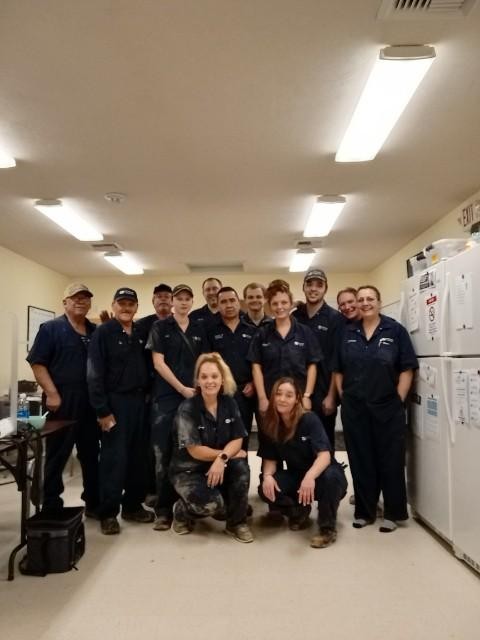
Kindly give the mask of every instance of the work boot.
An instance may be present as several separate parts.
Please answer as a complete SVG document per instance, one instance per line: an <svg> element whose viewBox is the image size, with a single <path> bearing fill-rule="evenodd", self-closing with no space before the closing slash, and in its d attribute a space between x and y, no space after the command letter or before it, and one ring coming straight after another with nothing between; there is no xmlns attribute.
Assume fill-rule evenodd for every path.
<svg viewBox="0 0 480 640"><path fill-rule="evenodd" d="M107 535L114 535L120 533L120 526L116 517L106 518L101 520L100 524L101 526L101 530L102 534Z"/></svg>
<svg viewBox="0 0 480 640"><path fill-rule="evenodd" d="M157 531L166 531L170 529L172 525L172 517L167 515L162 514L155 517L154 526L153 524L153 529Z"/></svg>
<svg viewBox="0 0 480 640"><path fill-rule="evenodd" d="M329 546L334 543L337 537L337 533L336 529L328 527L322 527L319 529L319 533L311 538L310 545L313 548L324 548Z"/></svg>
<svg viewBox="0 0 480 640"><path fill-rule="evenodd" d="M249 543L254 541L254 537L249 527L246 523L242 523L237 525L232 526L226 525L225 533L231 536L236 540L243 543Z"/></svg>
<svg viewBox="0 0 480 640"><path fill-rule="evenodd" d="M309 516L311 511L311 505L304 506L300 505L299 506L292 508L288 521L290 530L295 531L301 530L306 528L309 526L310 522Z"/></svg>

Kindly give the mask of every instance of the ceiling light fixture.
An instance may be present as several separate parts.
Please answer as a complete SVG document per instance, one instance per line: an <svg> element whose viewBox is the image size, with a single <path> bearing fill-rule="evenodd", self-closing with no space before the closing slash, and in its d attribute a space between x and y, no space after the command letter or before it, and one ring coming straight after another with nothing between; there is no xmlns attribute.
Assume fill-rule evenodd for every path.
<svg viewBox="0 0 480 640"><path fill-rule="evenodd" d="M16 166L16 160L5 152L0 149L0 169L7 168L11 168Z"/></svg>
<svg viewBox="0 0 480 640"><path fill-rule="evenodd" d="M304 237L324 237L328 235L346 203L346 198L338 195L325 195L317 197L313 206L304 231Z"/></svg>
<svg viewBox="0 0 480 640"><path fill-rule="evenodd" d="M316 254L315 250L311 247L309 241L300 246L297 250L293 258L289 268L289 272L303 272L307 270L310 266ZM300 245L303 243L298 243Z"/></svg>
<svg viewBox="0 0 480 640"><path fill-rule="evenodd" d="M80 217L77 213L73 211L59 200L37 200L34 204L35 208L59 226L79 240L84 241L98 241L103 240L103 235Z"/></svg>
<svg viewBox="0 0 480 640"><path fill-rule="evenodd" d="M118 269L124 273L128 275L142 275L144 272L143 268L139 265L133 260L121 252L108 252L104 254L104 259Z"/></svg>
<svg viewBox="0 0 480 640"><path fill-rule="evenodd" d="M391 46L381 49L353 115L336 155L335 160L339 162L356 162L372 160L377 154L401 115L434 60L436 55L434 47L419 45L405 45L403 46Z"/></svg>

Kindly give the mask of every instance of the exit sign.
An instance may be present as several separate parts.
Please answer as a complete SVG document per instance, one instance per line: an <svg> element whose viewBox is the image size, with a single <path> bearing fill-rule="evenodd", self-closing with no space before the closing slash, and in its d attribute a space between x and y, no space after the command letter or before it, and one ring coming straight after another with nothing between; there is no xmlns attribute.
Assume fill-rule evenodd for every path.
<svg viewBox="0 0 480 640"><path fill-rule="evenodd" d="M468 230L473 224L480 221L480 201L478 200L473 203L471 203L462 208L460 215L457 219L459 224L464 230Z"/></svg>

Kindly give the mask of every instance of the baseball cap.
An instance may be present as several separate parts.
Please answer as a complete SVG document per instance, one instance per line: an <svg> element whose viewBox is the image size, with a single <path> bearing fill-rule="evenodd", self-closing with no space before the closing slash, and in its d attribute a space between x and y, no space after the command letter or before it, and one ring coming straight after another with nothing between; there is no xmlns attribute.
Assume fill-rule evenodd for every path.
<svg viewBox="0 0 480 640"><path fill-rule="evenodd" d="M307 282L311 280L316 279L322 280L327 283L327 278L325 273L323 270L319 269L310 269L306 274L304 278L304 282Z"/></svg>
<svg viewBox="0 0 480 640"><path fill-rule="evenodd" d="M89 297L93 297L93 294L87 286L77 282L75 282L68 285L64 290L63 299L69 298L81 292L86 293Z"/></svg>
<svg viewBox="0 0 480 640"><path fill-rule="evenodd" d="M182 292L186 292L191 296L193 297L193 292L190 286L189 286L185 284L177 284L173 289L173 296L175 296Z"/></svg>
<svg viewBox="0 0 480 640"><path fill-rule="evenodd" d="M116 301L121 299L125 299L135 301L133 302L138 302L137 292L132 289L124 287L117 290L114 295L113 300Z"/></svg>
<svg viewBox="0 0 480 640"><path fill-rule="evenodd" d="M165 292L172 294L172 289L169 285L162 283L154 287L153 293L154 295L158 293Z"/></svg>

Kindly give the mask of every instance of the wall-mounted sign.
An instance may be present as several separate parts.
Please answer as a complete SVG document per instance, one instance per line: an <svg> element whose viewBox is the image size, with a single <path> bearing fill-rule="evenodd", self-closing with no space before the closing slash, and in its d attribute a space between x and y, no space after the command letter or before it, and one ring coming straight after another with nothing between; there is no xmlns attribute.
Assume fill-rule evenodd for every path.
<svg viewBox="0 0 480 640"><path fill-rule="evenodd" d="M473 223L480 222L480 200L476 200L475 202L469 204L462 208L460 216L457 219L461 227L465 230L469 230Z"/></svg>

